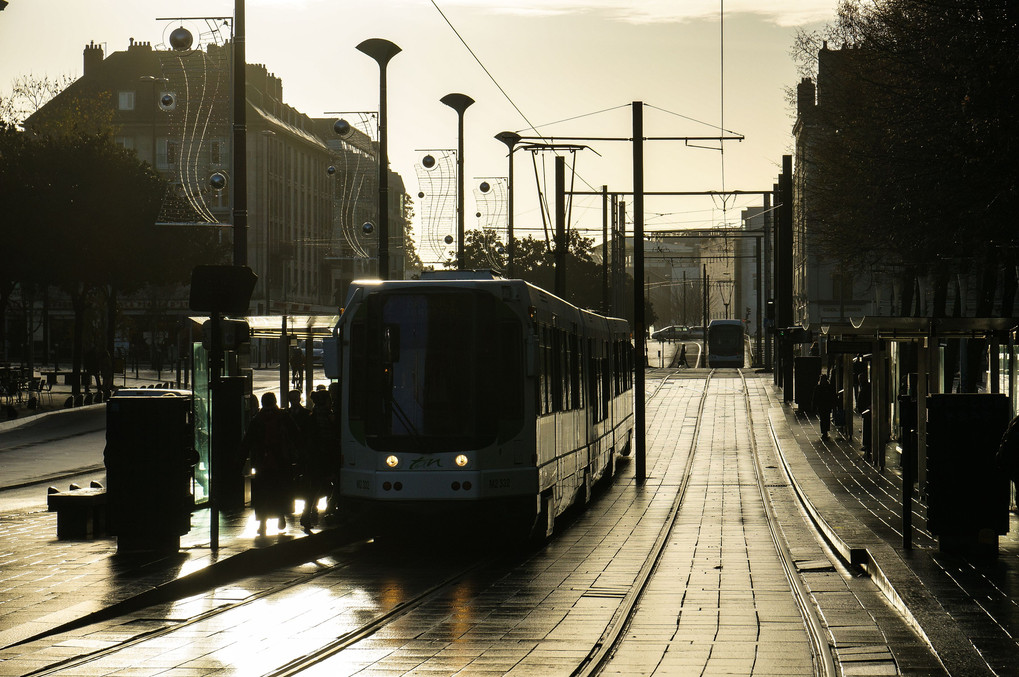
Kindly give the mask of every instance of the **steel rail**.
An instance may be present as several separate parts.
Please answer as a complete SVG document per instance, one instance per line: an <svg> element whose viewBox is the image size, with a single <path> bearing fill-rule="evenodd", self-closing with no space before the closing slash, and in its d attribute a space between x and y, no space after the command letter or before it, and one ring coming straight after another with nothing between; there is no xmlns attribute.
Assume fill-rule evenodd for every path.
<svg viewBox="0 0 1019 677"><path fill-rule="evenodd" d="M767 517L768 527L783 569L804 622L814 659L816 674L826 677L835 677L839 674L833 655L834 648L827 638L825 627L797 570L787 542L777 526L777 516L767 492L763 469L753 427L753 415L746 379L742 369L738 370L742 385L752 454L758 487ZM817 541L823 542L823 537L813 528ZM812 526L810 522L805 523Z"/></svg>
<svg viewBox="0 0 1019 677"><path fill-rule="evenodd" d="M710 383L714 370L710 370L706 376L698 408L698 413L683 474L683 479L654 544L637 576L635 581L610 619L605 629L591 650L572 673L570 677L589 677L598 673L624 634L640 600L661 560L676 521L689 484L693 462L701 432L701 423ZM667 376L651 396L656 395L668 380Z"/></svg>

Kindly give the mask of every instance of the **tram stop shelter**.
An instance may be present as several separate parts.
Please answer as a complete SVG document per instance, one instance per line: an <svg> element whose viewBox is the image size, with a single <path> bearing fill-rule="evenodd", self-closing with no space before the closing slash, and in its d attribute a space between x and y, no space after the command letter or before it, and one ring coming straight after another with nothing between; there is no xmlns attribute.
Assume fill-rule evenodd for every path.
<svg viewBox="0 0 1019 677"><path fill-rule="evenodd" d="M893 448L893 424L898 426L900 448L902 452L903 518L905 528L911 521L912 488L915 481L925 499L928 485L928 396L950 393L955 375L955 363L946 361L946 349L950 340L981 340L986 342L987 365L976 367L985 373L986 393L1007 395L1008 418L1015 416L1018 408L1016 388L1017 322L1016 318L939 318L874 316L848 322L812 325L809 332L817 342L820 359L841 372L843 381L841 408L845 417L842 426L851 436L853 411L853 389L846 378L854 373L854 360L869 362L870 422L863 444L868 460L879 468L884 468L889 447ZM908 541L911 529L903 528L904 541Z"/></svg>
<svg viewBox="0 0 1019 677"><path fill-rule="evenodd" d="M306 400L310 400L310 394L312 389L314 365L313 360L313 345L315 340L321 340L332 336L340 315L331 315L309 314L305 315L273 315L249 316L242 318L249 326L252 338L275 340L279 341L279 366L280 390L283 395L290 389L289 350L292 346L302 347L305 357L305 374L303 380ZM326 365L335 357L327 347L324 352L323 360ZM280 340L285 336L288 340Z"/></svg>

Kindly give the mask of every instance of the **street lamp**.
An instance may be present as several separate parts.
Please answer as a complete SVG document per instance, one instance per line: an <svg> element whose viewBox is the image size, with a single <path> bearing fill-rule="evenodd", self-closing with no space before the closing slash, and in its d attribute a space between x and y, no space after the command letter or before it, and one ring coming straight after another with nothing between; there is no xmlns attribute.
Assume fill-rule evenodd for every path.
<svg viewBox="0 0 1019 677"><path fill-rule="evenodd" d="M504 131L497 134L495 138L507 145L509 161L507 189L508 197L508 217L507 222L508 254L507 277L514 278L514 266L515 252L513 216L514 212L513 173L513 154L516 145L522 139L519 134L509 131Z"/></svg>
<svg viewBox="0 0 1019 677"><path fill-rule="evenodd" d="M439 99L442 103L454 109L458 115L458 142L457 165L457 270L463 270L465 265L464 248L464 173L463 169L464 145L464 114L467 108L474 103L473 99L465 94L457 93L451 93Z"/></svg>
<svg viewBox="0 0 1019 677"><path fill-rule="evenodd" d="M378 129L379 133L378 210L378 257L379 277L384 280L389 280L389 242L388 173L387 122L387 100L386 67L391 58L400 52L401 48L386 39L372 38L362 42L355 48L374 59L378 64L380 72L380 89Z"/></svg>

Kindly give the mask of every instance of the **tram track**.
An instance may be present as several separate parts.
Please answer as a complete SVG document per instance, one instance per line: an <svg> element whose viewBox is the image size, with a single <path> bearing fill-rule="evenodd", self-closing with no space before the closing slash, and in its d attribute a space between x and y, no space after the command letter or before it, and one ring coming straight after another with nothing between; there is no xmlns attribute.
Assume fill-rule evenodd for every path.
<svg viewBox="0 0 1019 677"><path fill-rule="evenodd" d="M451 595L450 591L470 579L483 588L531 557L533 553L501 552L474 556L458 563L455 571L416 582L415 589L405 591L400 599L387 601L385 609L376 609L364 620L311 650L306 650L271 669L258 671L265 677L281 677L321 668L325 662L413 614L429 604ZM702 423L715 369L706 373L696 407L697 415L684 465L678 474L681 479L664 520L632 584L621 599L601 634L571 674L580 676L599 674L625 634L645 591L659 567L686 496L703 428ZM171 625L142 633L122 643L70 659L27 674L31 676L74 674L118 653L129 654L153 640L166 640L178 632L182 638L205 623L224 618L228 614L277 597L284 597L329 575L342 576L356 559L369 556L360 548L347 558L326 565L323 559L315 560L316 570L253 594L248 598L220 606ZM769 528L809 637L818 675L837 675L823 626L798 574L788 547L775 523L775 514L769 500L755 438L752 429L750 436L759 493L768 515ZM740 371L743 405L752 428L751 396L745 379ZM681 380L678 374L664 376L647 396L649 400L658 396L669 383ZM360 568L366 570L372 568L366 564Z"/></svg>
<svg viewBox="0 0 1019 677"><path fill-rule="evenodd" d="M626 595L599 641L570 677L590 677L599 674L618 644L634 615L651 578L661 561L684 500L691 475L691 470L700 437L702 416L709 391L710 381L717 371L713 368L706 376L698 407L697 423L682 475L682 483L656 541L630 593ZM815 672L819 677L835 677L838 673L833 654L833 648L827 640L824 625L796 568L789 546L777 525L777 517L768 495L764 473L753 429L753 419L749 390L742 370L737 370L739 374L743 403L750 430L749 436L759 494L766 513L770 535L804 624L814 658ZM672 377L666 376L658 385L648 399L655 397Z"/></svg>
<svg viewBox="0 0 1019 677"><path fill-rule="evenodd" d="M700 397L695 426L682 475L682 480L668 514L648 555L637 576L635 583L624 597L595 646L572 673L571 677L588 677L598 674L625 631L652 576L659 564L666 547L688 487L696 449L699 442L705 404L714 370L710 370L704 380L704 384ZM651 396L657 395L671 377L665 377Z"/></svg>
<svg viewBox="0 0 1019 677"><path fill-rule="evenodd" d="M309 563L317 568L313 571L297 575L282 583L254 592L240 600L221 604L183 620L162 618L163 627L141 631L129 638L112 645L60 660L33 671L25 673L23 677L44 677L89 672L102 666L105 660L146 650L147 645L168 641L176 636L186 637L191 633L199 631L203 624L214 624L229 615L261 603L272 603L275 598L284 598L299 592L328 576L339 578L358 561L367 558L362 551L367 543L355 544L356 551L342 559L327 563L328 557L316 559ZM438 598L469 576L484 571L500 571L515 564L520 555L482 553L472 558L455 570L430 583L422 591L408 593L404 599L394 602L392 606L318 648L295 657L278 667L263 673L266 677L279 677L298 674L339 653L349 646L374 634L431 600ZM129 615L143 623L156 621L144 610ZM208 593L208 599L216 599L214 590Z"/></svg>
<svg viewBox="0 0 1019 677"><path fill-rule="evenodd" d="M753 415L748 387L743 370L738 370L743 390L746 414L751 432L750 441L758 487L763 505L768 517L767 521L769 530L785 574L805 625L818 674L824 677L835 677L838 673L833 654L833 648L827 640L824 625L798 572L788 544L778 528L778 519L766 488L765 475L753 429ZM824 542L821 535L818 531L814 537L820 542Z"/></svg>

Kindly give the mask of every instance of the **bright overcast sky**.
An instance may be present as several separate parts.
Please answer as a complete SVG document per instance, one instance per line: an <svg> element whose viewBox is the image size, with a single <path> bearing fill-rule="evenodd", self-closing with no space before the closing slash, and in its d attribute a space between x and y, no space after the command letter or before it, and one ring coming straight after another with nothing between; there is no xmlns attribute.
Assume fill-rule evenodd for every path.
<svg viewBox="0 0 1019 677"><path fill-rule="evenodd" d="M327 111L372 110L378 106L378 67L354 47L366 38L383 36L404 49L388 66L390 158L413 197L419 192L414 166L423 154L416 149L456 148L456 114L438 100L447 93L462 92L477 100L464 116L468 229L475 221L471 179L507 175L506 147L492 137L504 129L529 135L531 124L546 136L630 136L630 101L645 102L645 136L712 136L721 127L746 136L743 142L727 142L724 153L665 142L647 143L645 188L650 191L771 190L784 153L791 153L791 119L783 89L797 81L789 50L796 27L818 28L832 18L836 0L726 0L434 0L283 0L247 0L247 58L282 77L285 102L314 117ZM6 92L17 75L81 75L83 46L93 40L104 45L108 53L126 49L129 39L162 44L167 24L156 17L233 15L232 0L124 0L98 3L78 0L12 0L0 16L0 90ZM760 201L745 197L722 208L721 200L702 199L659 198L647 200L647 229L734 223L740 208ZM630 144L591 141L594 150L578 154L576 190L608 185L610 190L631 190ZM515 168L518 200L516 224L540 223L531 155L518 152ZM573 217L600 229L600 202L577 200ZM440 8L506 94L501 93L443 18Z"/></svg>

